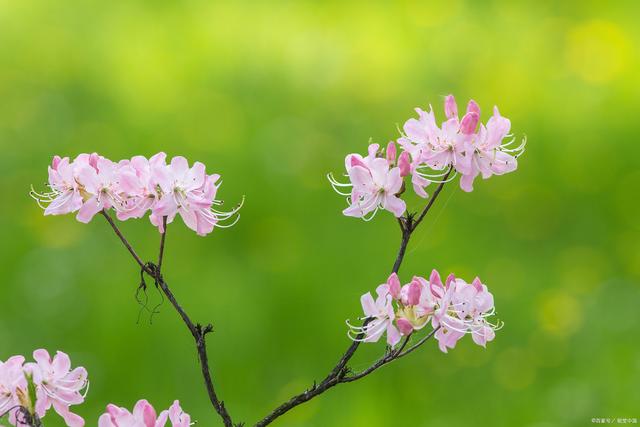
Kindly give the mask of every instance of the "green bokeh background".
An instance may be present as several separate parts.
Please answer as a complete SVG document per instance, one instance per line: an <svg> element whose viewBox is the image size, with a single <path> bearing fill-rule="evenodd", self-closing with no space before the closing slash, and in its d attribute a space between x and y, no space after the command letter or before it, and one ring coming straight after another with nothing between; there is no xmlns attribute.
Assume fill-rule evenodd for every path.
<svg viewBox="0 0 640 427"><path fill-rule="evenodd" d="M516 173L479 182L471 195L450 184L410 245L401 274L427 274L433 267L471 279L477 274L491 287L504 328L485 351L467 339L446 356L433 344L359 382L339 387L279 419L278 426L584 426L595 417L640 417L639 301L640 253L638 140L640 103L638 2L347 2L72 1L0 0L0 194L0 290L0 359L39 348L63 350L90 372L91 388L85 404L76 408L92 427L108 401L130 407L143 396L161 409L177 398L202 426L220 425L205 395L190 335L166 302L150 324L133 298L139 272L101 218L86 226L69 217L46 217L27 195L30 184L43 186L51 156L95 151L114 159L161 151L202 161L225 178L219 194L230 205L247 196L240 223L202 239L178 222L169 229L165 276L193 319L216 325L209 346L216 384L234 418L250 423L327 372L348 344L344 320L360 315L359 296L386 279L398 246L398 228L391 215L383 212L369 224L339 214L346 202L331 190L324 174L341 170L346 152L365 152L369 139L383 144L399 135L397 130L417 106L441 108L442 96L453 92L461 103L472 97L482 105L485 120L495 103L512 122L515 135L528 137L528 149ZM155 257L158 235L145 219L125 223L122 228L145 258ZM381 344L364 346L353 367L364 367L385 349ZM63 425L55 415L46 416L47 427Z"/></svg>

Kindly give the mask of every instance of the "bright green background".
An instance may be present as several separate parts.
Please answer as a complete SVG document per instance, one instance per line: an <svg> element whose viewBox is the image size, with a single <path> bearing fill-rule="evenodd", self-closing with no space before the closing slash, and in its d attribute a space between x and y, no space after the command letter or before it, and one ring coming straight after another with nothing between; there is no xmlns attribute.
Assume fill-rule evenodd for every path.
<svg viewBox="0 0 640 427"><path fill-rule="evenodd" d="M478 273L494 293L499 315L506 325L485 351L467 339L446 356L434 344L362 381L337 388L281 418L278 426L585 426L595 417L640 417L639 301L640 227L638 220L640 73L638 2L497 2L389 3L351 2L215 3L207 1L70 1L0 0L0 215L1 359L41 347L64 350L90 371L91 387L86 403L76 409L92 427L108 401L130 407L143 396L162 409L178 398L201 426L219 425L204 392L191 338L167 303L150 325L147 317L136 324L139 307L133 298L139 272L101 218L86 226L69 217L46 217L27 195L31 183L42 188L51 156L95 151L114 159L165 152L202 161L225 178L219 194L231 205L247 195L239 225L201 238L178 222L169 229L165 276L193 318L216 325L209 345L216 384L234 418L250 423L327 372L348 344L344 320L361 315L358 297L386 279L398 246L398 224L384 211L370 224L339 214L346 202L331 190L324 173L342 170L345 153L365 151L369 139L382 144L398 136L396 127L414 114L412 108L432 103L440 115L443 95L453 92L462 104L471 96L481 104L485 120L494 103L512 120L514 134L528 137L528 149L516 173L479 182L471 195L449 185L411 244L402 271L404 280L435 268L471 279ZM158 234L145 220L124 223L123 228L145 258L155 257ZM366 346L353 364L364 368L384 350L382 343ZM49 415L46 426L62 425L56 415Z"/></svg>

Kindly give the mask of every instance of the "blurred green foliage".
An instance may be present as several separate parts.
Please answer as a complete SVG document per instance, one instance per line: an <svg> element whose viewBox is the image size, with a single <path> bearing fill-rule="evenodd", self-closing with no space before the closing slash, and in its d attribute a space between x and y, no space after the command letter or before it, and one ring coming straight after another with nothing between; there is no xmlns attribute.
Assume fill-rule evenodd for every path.
<svg viewBox="0 0 640 427"><path fill-rule="evenodd" d="M151 323L134 299L139 272L101 218L86 226L70 217L45 217L28 195L29 185L43 186L50 157L95 151L114 159L161 151L202 161L225 178L219 194L231 205L247 195L240 223L202 239L178 222L169 229L165 276L193 318L216 325L209 344L216 384L234 417L251 422L325 374L348 344L344 319L360 315L359 296L387 278L400 239L395 220L383 212L370 224L340 215L345 202L330 189L324 173L342 170L345 153L365 151L369 139L383 144L398 136L397 128L421 105L441 109L442 96L453 92L461 103L472 97L484 108L484 120L495 103L512 122L515 135L528 137L528 149L516 173L479 182L471 195L450 184L410 245L402 275L427 274L433 267L471 279L477 274L492 288L504 327L485 351L466 340L447 356L432 345L358 383L339 387L280 419L279 426L584 426L594 417L640 417L639 301L640 253L638 140L640 103L638 2L513 2L277 2L0 0L0 193L0 283L3 309L0 315L0 359L42 347L64 350L90 371L91 387L86 404L76 409L93 426L108 401L129 407L143 396L161 409L177 398L202 426L219 425L206 397L190 335L166 302ZM146 259L155 257L159 234L144 220L125 222L123 229ZM354 361L356 369L372 362L384 347L368 344ZM156 291L149 291L150 305L161 301ZM51 414L46 426L63 425Z"/></svg>

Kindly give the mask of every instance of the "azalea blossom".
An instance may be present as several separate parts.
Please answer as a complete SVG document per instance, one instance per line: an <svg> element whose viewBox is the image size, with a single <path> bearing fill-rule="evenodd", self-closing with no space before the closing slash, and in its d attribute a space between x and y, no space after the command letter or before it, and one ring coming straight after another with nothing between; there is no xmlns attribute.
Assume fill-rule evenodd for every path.
<svg viewBox="0 0 640 427"><path fill-rule="evenodd" d="M122 166L119 171L119 184L124 202L122 208L117 211L117 219L124 220L131 218L141 218L150 210L152 210L160 195L158 182L164 175L164 167L166 159L166 154L161 152L148 159L143 156L135 156L127 163Z"/></svg>
<svg viewBox="0 0 640 427"><path fill-rule="evenodd" d="M168 410L164 410L157 416L154 407L146 400L142 399L136 403L132 412L124 408L109 404L105 413L99 418L98 427L164 427L169 420L172 427L188 427L191 423L189 415L184 412L180 406L179 401L175 401Z"/></svg>
<svg viewBox="0 0 640 427"><path fill-rule="evenodd" d="M509 135L511 124L509 119L501 116L497 106L495 106L493 115L485 125L481 124L479 132L474 139L467 143L466 152L470 159L470 169L461 177L460 184L462 189L466 191L473 191L473 180L480 174L484 180L494 175L500 175L514 171L517 167L517 159L525 150L525 140L518 146L511 148L516 139L503 144L503 140Z"/></svg>
<svg viewBox="0 0 640 427"><path fill-rule="evenodd" d="M328 174L329 180L336 193L346 197L349 205L342 214L370 220L381 209L388 210L398 218L407 210L406 203L399 197L405 191L405 179L417 195L423 198L428 198L427 187L433 183L440 184L451 181L460 175L460 187L466 192L472 191L475 178L480 175L485 179L495 175L501 175L514 171L517 167L517 158L524 153L526 140L514 147L515 137L503 143L510 135L510 120L500 115L498 108L494 106L494 114L484 125L481 121L481 111L477 101L470 100L463 115L459 115L456 101L453 95L447 95L444 100L444 121L438 123L432 106L428 111L416 107L418 117L407 119L402 128L401 137L397 139L400 149L392 142L387 145L386 152L377 144L370 144L366 157L356 153L346 155L345 164L347 182L343 182Z"/></svg>
<svg viewBox="0 0 640 427"><path fill-rule="evenodd" d="M11 422L15 425L15 420L17 408L20 403L18 396L18 390L26 390L27 383L23 371L23 364L25 360L23 356L12 356L4 362L0 360L0 415L8 413Z"/></svg>
<svg viewBox="0 0 640 427"><path fill-rule="evenodd" d="M74 175L74 168L68 157L62 158L55 155L48 170L49 180L48 178L49 191L43 193L39 193L32 189L30 194L44 210L44 215L58 215L76 212L81 208L83 201L77 182Z"/></svg>
<svg viewBox="0 0 640 427"><path fill-rule="evenodd" d="M191 424L191 419L190 415L184 412L180 406L179 401L175 400L174 402L167 411L162 411L168 413L169 420L172 427L189 427Z"/></svg>
<svg viewBox="0 0 640 427"><path fill-rule="evenodd" d="M227 219L236 214L240 206L229 212L222 212L213 207L220 204L215 199L220 175L206 175L204 163L196 162L190 168L187 160L183 157L174 157L169 165L164 167L161 173L156 174L157 184L162 196L152 209L151 222L162 231L162 218L167 217L167 223L171 223L178 213L186 225L200 235L205 235L211 232L220 220Z"/></svg>
<svg viewBox="0 0 640 427"><path fill-rule="evenodd" d="M429 317L433 312L435 304L429 290L428 283L424 278L418 276L414 276L411 282L402 287L399 300L399 305L396 316L399 329L403 335L409 335L415 331L420 330L428 324Z"/></svg>
<svg viewBox="0 0 640 427"><path fill-rule="evenodd" d="M84 427L84 421L81 417L70 412L69 406L83 403L88 384L86 370L82 367L71 369L71 365L68 355L59 351L52 359L47 351L42 348L33 352L34 362L25 363L24 356L13 356L5 362L0 361L0 415L8 412L10 424L19 426L23 424L18 413L20 407L24 411L28 411L31 416L37 415L41 420L47 412L52 407L64 420L66 425L70 427ZM35 401L33 401L29 391L29 384L35 388Z"/></svg>
<svg viewBox="0 0 640 427"><path fill-rule="evenodd" d="M475 343L486 347L486 342L494 340L495 331L501 328L501 323L493 324L486 320L495 313L493 296L477 277L469 284L463 280L451 275L447 278L446 283L443 285L438 273L434 270L430 278L432 294L438 299L439 303L432 320L433 328L438 327L435 337L439 342L440 348L444 353L449 348L453 348L459 339L470 333Z"/></svg>
<svg viewBox="0 0 640 427"><path fill-rule="evenodd" d="M362 218L366 220L373 218L379 209L387 210L399 218L406 210L406 203L397 196L402 191L403 181L400 167L395 166L396 156L395 144L390 144L387 149L387 155L383 157L378 151L379 144L370 144L367 157L356 154L350 154L344 159L349 183L340 183L330 174L329 179L334 189L340 194L348 197L349 207L342 211L344 215ZM343 192L350 187L350 193Z"/></svg>
<svg viewBox="0 0 640 427"><path fill-rule="evenodd" d="M392 274L384 284L378 286L376 300L368 292L361 297L365 323L363 326L355 326L347 322L350 328L349 335L352 339L367 342L376 342L386 331L388 344L395 346L403 336L409 336L431 324L440 348L445 353L467 334L471 335L474 342L479 345L484 346L495 338L495 331L501 328L501 324L490 323L488 319L495 313L493 298L487 287L477 278L470 284L450 274L443 284L438 272L433 270L428 280L419 276L414 276L410 282L402 286L396 273Z"/></svg>
<svg viewBox="0 0 640 427"><path fill-rule="evenodd" d="M119 165L101 156L99 156L95 166L90 162L88 158L83 157L76 160L76 167L77 179L81 186L84 201L82 206L78 212L77 218L80 222L87 223L92 219L94 215L104 209L117 208L121 208L124 203L119 197L120 190L118 177Z"/></svg>
<svg viewBox="0 0 640 427"><path fill-rule="evenodd" d="M186 225L200 235L206 235L216 227L231 227L239 218L238 212L242 204L226 212L221 209L222 201L215 199L221 182L219 174L206 174L204 163L196 162L190 168L187 160L180 156L174 157L170 164L166 164L166 154L161 152L148 159L140 156L115 162L97 154L81 154L72 161L55 156L49 169L49 190L41 194L32 189L31 195L45 211L46 215L58 215L75 212L79 221L87 223L100 211L113 209L118 219L142 218L149 212L151 221L162 233L164 217L169 224L179 214Z"/></svg>
<svg viewBox="0 0 640 427"><path fill-rule="evenodd" d="M417 119L412 118L406 121L403 127L403 133L398 142L405 152L409 153L411 160L412 183L415 192L422 197L427 197L425 187L432 182L442 182L450 168L461 175L461 188L466 191L473 191L472 182L479 173L486 179L492 175L499 175L513 171L517 168L516 158L524 152L524 141L519 146L511 148L514 140L502 145L502 140L507 137L510 129L510 121L499 114L497 107L494 107L494 115L485 125L480 122L480 106L473 100L469 101L465 114L461 119L458 115L458 108L453 95L447 95L444 102L445 120L438 126L432 106L428 112L416 107Z"/></svg>
<svg viewBox="0 0 640 427"><path fill-rule="evenodd" d="M36 387L37 400L35 406L36 413L40 418L44 417L46 412L52 407L64 420L68 427L84 427L84 420L79 416L69 411L69 406L83 403L88 385L87 372L82 366L71 370L71 363L68 355L60 351L52 358L45 349L34 350L33 357L36 362L26 364L25 369L31 373Z"/></svg>
<svg viewBox="0 0 640 427"><path fill-rule="evenodd" d="M346 321L350 328L349 333L350 338L356 341L371 342L377 342L386 331L388 344L394 346L400 341L401 337L400 333L394 324L395 314L392 302L394 297L391 292L391 287L395 285L395 278L392 274L384 285L382 284L376 289L377 297L375 301L370 292L361 296L361 303L365 316L368 321L364 326L355 326Z"/></svg>

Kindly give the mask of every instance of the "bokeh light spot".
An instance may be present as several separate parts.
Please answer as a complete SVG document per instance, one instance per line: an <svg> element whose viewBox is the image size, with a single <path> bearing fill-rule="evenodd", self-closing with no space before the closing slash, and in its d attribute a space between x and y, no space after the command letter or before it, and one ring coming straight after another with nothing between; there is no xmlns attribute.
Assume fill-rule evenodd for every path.
<svg viewBox="0 0 640 427"><path fill-rule="evenodd" d="M600 20L594 20L579 24L570 30L567 35L566 58L569 69L584 80L591 83L602 83L609 82L621 73L626 67L630 49L630 43L623 31L613 23Z"/></svg>

